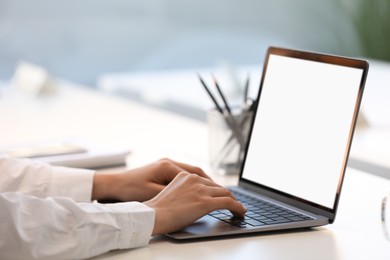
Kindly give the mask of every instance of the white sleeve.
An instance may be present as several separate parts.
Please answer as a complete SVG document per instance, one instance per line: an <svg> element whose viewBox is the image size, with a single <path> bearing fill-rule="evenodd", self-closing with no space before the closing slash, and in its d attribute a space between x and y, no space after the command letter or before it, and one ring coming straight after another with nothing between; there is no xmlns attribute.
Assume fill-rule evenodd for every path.
<svg viewBox="0 0 390 260"><path fill-rule="evenodd" d="M49 165L44 163L40 163L29 159L16 159L0 155L0 192L20 192L24 194L35 196L42 198L49 197L69 197L76 201L83 202L91 201L91 197L94 171L82 169L69 168Z"/></svg>
<svg viewBox="0 0 390 260"><path fill-rule="evenodd" d="M62 197L44 199L15 192L0 193L0 259L85 259L115 249L133 248L147 245L153 228L155 215L154 210L141 203L132 202L109 204L87 203L77 203L71 199Z"/></svg>

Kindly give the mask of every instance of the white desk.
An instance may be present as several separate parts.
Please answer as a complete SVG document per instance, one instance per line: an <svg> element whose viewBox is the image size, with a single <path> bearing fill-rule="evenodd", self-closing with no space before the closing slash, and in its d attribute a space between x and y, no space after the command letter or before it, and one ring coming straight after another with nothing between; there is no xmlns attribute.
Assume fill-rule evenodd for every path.
<svg viewBox="0 0 390 260"><path fill-rule="evenodd" d="M153 109L127 100L111 97L86 89L76 89L65 83L57 95L36 100L23 99L4 96L0 97L0 118L1 130L0 141L1 145L40 139L57 139L72 136L86 136L93 140L117 144L128 144L135 152L130 158L131 167L147 163L164 156L198 165L208 171L207 158L207 128L204 123L164 111ZM284 233L275 233L256 236L228 238L217 240L205 240L196 242L178 243L163 236L154 238L148 247L130 250L117 250L98 257L102 259L305 259L390 259L390 242L385 241L380 224L380 204L382 196L390 187L390 181L379 177L348 168L338 213L335 224L307 231ZM235 177L212 176L217 182L228 185L236 183Z"/></svg>

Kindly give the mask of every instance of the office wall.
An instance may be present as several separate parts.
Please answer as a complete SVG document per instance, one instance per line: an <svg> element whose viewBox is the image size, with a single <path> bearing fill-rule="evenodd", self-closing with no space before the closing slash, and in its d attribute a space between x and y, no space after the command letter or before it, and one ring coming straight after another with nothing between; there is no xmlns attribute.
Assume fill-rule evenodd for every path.
<svg viewBox="0 0 390 260"><path fill-rule="evenodd" d="M66 1L52 0L0 0L0 78L7 79L12 75L18 60L25 60L45 66L54 75L93 86L100 73L213 66L219 62L229 62L236 65L259 63L268 45L279 45L352 56L360 56L364 55L355 20L351 18L350 8L355 5L349 0L297 0L293 1L285 0L243 0L239 1L225 0L206 1L178 0L117 0L113 1L99 0L70 0Z"/></svg>

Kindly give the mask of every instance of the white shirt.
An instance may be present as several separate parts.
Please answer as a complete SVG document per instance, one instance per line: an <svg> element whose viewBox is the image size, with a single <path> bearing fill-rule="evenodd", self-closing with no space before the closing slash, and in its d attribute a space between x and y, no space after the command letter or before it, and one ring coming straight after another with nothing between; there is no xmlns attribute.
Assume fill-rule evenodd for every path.
<svg viewBox="0 0 390 260"><path fill-rule="evenodd" d="M75 259L88 258L115 249L133 248L147 245L153 229L155 214L154 210L139 202L132 202L109 204L91 203L91 196L94 171L51 166L29 160L21 160L0 156L0 259Z"/></svg>

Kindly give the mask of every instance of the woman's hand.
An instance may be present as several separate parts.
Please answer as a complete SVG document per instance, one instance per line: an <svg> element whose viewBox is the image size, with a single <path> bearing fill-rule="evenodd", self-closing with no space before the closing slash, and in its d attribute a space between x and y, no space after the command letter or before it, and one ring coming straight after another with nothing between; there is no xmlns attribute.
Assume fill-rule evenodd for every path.
<svg viewBox="0 0 390 260"><path fill-rule="evenodd" d="M93 181L92 200L105 200L128 201L137 201L141 202L152 199L154 197L160 192L181 172L186 172L194 174L210 180L203 170L197 167L167 159L161 159L153 163L139 168L126 171L122 173L106 174L102 174L96 173Z"/></svg>
<svg viewBox="0 0 390 260"><path fill-rule="evenodd" d="M222 209L228 209L237 217L243 217L246 211L242 204L236 200L228 190L218 185L209 179L195 174L181 172L165 189L152 199L144 203L155 210L156 214L154 227L152 235L167 233L179 230L192 223L201 217L215 210Z"/></svg>
<svg viewBox="0 0 390 260"><path fill-rule="evenodd" d="M234 197L228 190L216 184L200 168L168 159L162 159L154 163L135 169L121 173L107 174L95 174L93 184L92 199L103 200L134 201L144 202L147 205L155 210L156 214L154 226L153 235L161 234L176 231L190 224L201 217L217 209L229 209L236 217L241 217L245 214L246 210Z"/></svg>

